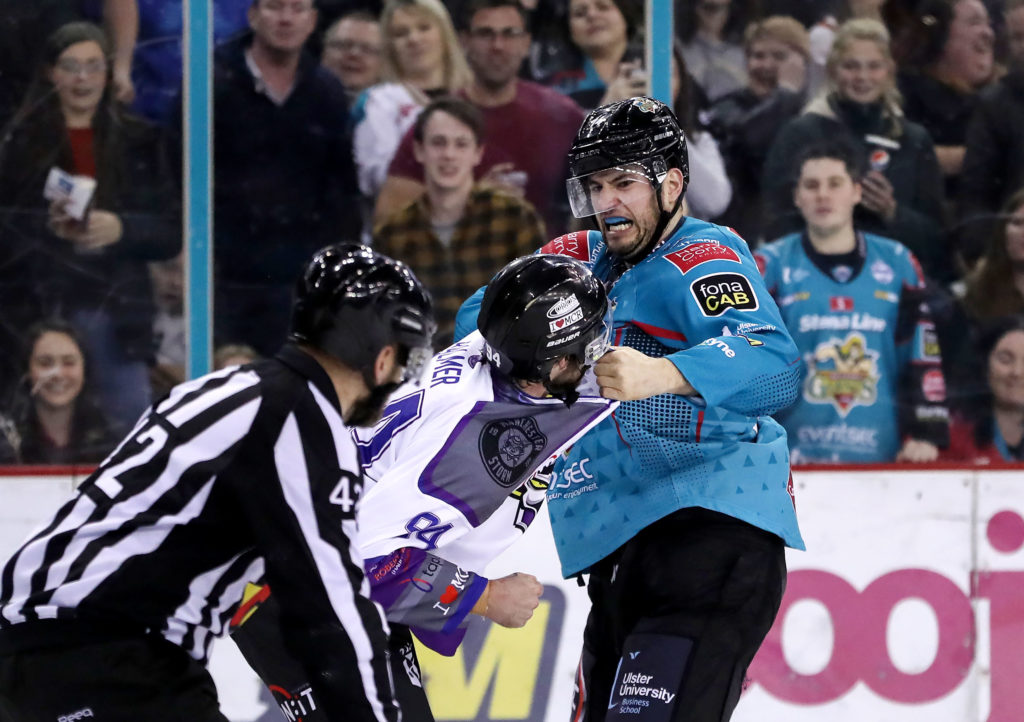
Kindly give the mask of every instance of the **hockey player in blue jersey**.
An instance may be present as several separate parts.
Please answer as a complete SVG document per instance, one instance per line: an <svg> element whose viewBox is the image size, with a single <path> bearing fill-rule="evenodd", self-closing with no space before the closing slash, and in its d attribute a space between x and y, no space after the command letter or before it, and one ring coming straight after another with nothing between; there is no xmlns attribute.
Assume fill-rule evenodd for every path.
<svg viewBox="0 0 1024 722"><path fill-rule="evenodd" d="M828 141L811 146L800 155L794 201L805 221L805 231L783 237L761 248L755 256L786 323L803 354L808 369L798 402L777 416L788 432L794 463L934 461L948 437L948 416L938 340L923 294L924 279L914 255L899 242L855 230L853 212L861 197L861 156L843 144Z"/></svg>
<svg viewBox="0 0 1024 722"><path fill-rule="evenodd" d="M422 686L410 631L425 645L442 654L453 655L473 620L483 617L508 628L523 627L538 605L543 586L526 572L491 580L484 576L489 563L519 538L541 509L554 457L612 412L618 403L602 397L590 366L610 345L611 317L606 291L584 264L561 255L534 255L512 261L493 278L479 318L479 330L435 356L424 373L424 383L403 386L393 393L378 425L355 436L366 482L358 507L358 551L362 555L372 599L382 606L390 627L390 647L395 688L405 722L429 722L433 718ZM272 595L251 619L243 623L233 636L250 663L287 706L289 700L304 700L309 680L286 654L286 640L281 639ZM321 720L311 699L288 709L308 722Z"/></svg>
<svg viewBox="0 0 1024 722"><path fill-rule="evenodd" d="M614 347L594 368L604 396L623 401L617 411L578 442L556 466L547 500L564 576L588 573L592 607L585 632L573 719L707 722L729 720L739 698L745 671L775 619L786 583L785 546L803 549L793 501L785 431L769 415L794 401L803 365L745 242L729 229L685 216L682 201L689 178L686 145L674 114L663 104L650 98L634 98L598 108L587 115L570 152L569 198L576 217L595 219L599 230L560 236L542 249L579 258L604 281L615 304ZM480 301L480 292L460 310L459 329L468 330Z"/></svg>

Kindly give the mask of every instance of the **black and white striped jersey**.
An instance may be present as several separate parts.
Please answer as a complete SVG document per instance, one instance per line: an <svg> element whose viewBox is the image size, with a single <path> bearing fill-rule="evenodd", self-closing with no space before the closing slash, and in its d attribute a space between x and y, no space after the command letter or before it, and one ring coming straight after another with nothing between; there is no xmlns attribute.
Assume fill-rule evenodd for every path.
<svg viewBox="0 0 1024 722"><path fill-rule="evenodd" d="M353 704L365 699L369 719L394 720L398 717L386 660L386 623L379 607L369 600L369 587L354 545L356 505L363 487L356 447L342 419L332 382L316 361L295 346L286 346L276 357L244 368L233 367L178 386L141 418L136 427L45 526L32 535L0 572L0 640L8 647L30 647L52 630L84 627L158 633L205 663L213 637L226 634L247 582L265 579L282 608L282 632L314 679L351 680L352 684L314 690L319 705L351 714Z"/></svg>

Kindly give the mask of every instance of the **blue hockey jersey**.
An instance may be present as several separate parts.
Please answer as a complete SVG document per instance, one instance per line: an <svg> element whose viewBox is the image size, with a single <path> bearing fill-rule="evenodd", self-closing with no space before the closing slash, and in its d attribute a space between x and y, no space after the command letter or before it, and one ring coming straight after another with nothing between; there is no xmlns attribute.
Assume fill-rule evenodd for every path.
<svg viewBox="0 0 1024 722"><path fill-rule="evenodd" d="M808 254L809 241L794 233L760 248L755 258L807 365L807 372L798 402L777 416L788 432L794 462L885 462L894 460L905 435L943 445L948 417L937 336L922 299L923 277L911 251L894 241L869 234L858 234L859 268L844 267L839 280L821 269Z"/></svg>
<svg viewBox="0 0 1024 722"><path fill-rule="evenodd" d="M778 535L791 547L804 548L796 519L785 430L768 415L791 403L798 391L802 367L799 352L789 336L745 242L727 228L687 217L658 248L634 266L626 269L607 249L600 232L579 232L557 238L540 250L571 256L587 264L600 279L615 282L609 293L614 307L615 342L655 357L668 357L701 395L692 397L668 394L621 404L617 411L578 441L556 465L548 493L549 513L565 577L588 569L652 523L680 508L701 507L727 514ZM465 303L457 320L457 334L474 329L482 291Z"/></svg>

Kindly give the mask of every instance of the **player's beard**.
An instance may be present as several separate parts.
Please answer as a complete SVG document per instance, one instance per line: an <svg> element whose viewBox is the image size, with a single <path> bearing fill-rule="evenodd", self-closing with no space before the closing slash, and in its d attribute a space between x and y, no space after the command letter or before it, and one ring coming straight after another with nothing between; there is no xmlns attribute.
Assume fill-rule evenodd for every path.
<svg viewBox="0 0 1024 722"><path fill-rule="evenodd" d="M373 427L379 420L390 396L400 385L399 383L388 383L373 387L367 396L357 400L352 406L345 423L351 427Z"/></svg>
<svg viewBox="0 0 1024 722"><path fill-rule="evenodd" d="M545 388L551 396L562 399L567 405L571 405L580 397L577 388L582 379L585 369L577 364L576 368L566 371L556 380L549 380L544 383Z"/></svg>

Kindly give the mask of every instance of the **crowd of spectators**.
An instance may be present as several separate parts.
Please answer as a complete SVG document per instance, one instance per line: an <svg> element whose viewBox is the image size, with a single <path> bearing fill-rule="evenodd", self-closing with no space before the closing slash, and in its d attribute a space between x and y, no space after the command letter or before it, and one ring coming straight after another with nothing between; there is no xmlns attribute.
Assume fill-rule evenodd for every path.
<svg viewBox="0 0 1024 722"><path fill-rule="evenodd" d="M686 199L689 214L734 227L761 256L782 310L807 332L809 373L801 402L822 418L814 424L848 437L865 398L849 396L853 377L871 367L877 403L890 405L876 461L942 459L970 463L1021 460L1024 410L1024 0L684 0L676 4L671 101L688 141L692 181ZM438 346L450 340L450 312L498 267L580 224L569 213L565 192L566 150L588 109L648 92L650 73L644 66L644 4L633 0L220 0L213 4L214 325L217 365L243 363L270 352L286 328L292 281L302 260L326 243L359 239L411 264L439 301ZM88 463L149 404L185 377L186 344L182 244L182 3L178 0L13 0L0 11L0 459L6 463ZM911 371L929 429L948 424L950 434L930 432L922 455L897 382ZM842 230L827 218L846 204L853 214ZM839 146L809 165L807 151L825 142ZM825 461L856 462L865 455L830 453Z"/></svg>

